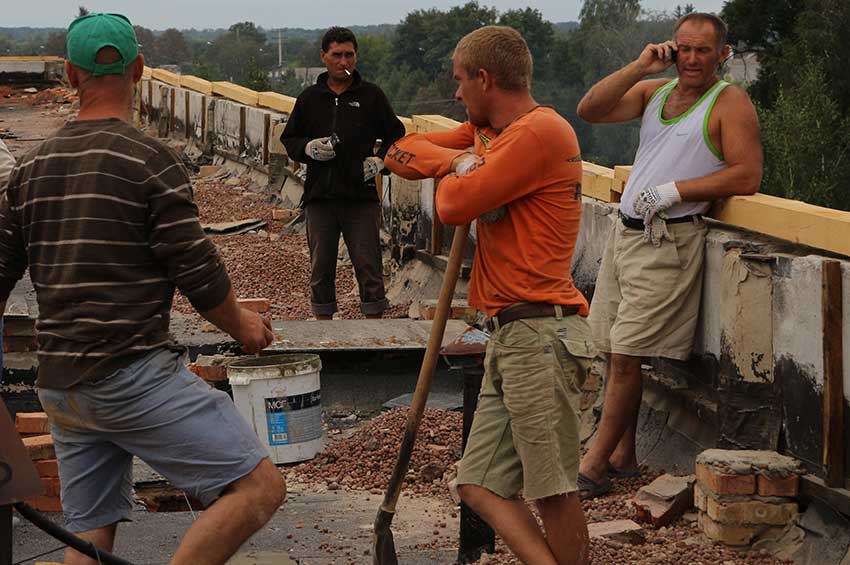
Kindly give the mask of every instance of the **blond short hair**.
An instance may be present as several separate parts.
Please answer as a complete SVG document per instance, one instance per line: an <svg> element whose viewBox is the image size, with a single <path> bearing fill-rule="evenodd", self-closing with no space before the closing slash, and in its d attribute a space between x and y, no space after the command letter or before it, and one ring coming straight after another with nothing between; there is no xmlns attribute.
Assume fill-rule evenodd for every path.
<svg viewBox="0 0 850 565"><path fill-rule="evenodd" d="M454 54L460 66L471 76L476 74L479 69L486 69L494 78L497 85L506 90L530 90L533 65L531 54L525 41L519 32L508 26L485 26L466 35L458 42Z"/></svg>

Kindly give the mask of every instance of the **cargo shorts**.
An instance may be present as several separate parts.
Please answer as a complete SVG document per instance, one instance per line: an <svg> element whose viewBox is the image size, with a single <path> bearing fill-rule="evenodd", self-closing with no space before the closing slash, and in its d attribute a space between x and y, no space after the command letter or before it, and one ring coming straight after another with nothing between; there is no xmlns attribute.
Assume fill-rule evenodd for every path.
<svg viewBox="0 0 850 565"><path fill-rule="evenodd" d="M580 409L581 389L596 353L586 319L577 315L558 318L532 318L513 321L500 327L491 334L485 357L485 373L470 434L464 454L459 464L457 483L478 485L504 498L513 498L522 490L526 499L535 500L576 491L580 452Z"/></svg>
<svg viewBox="0 0 850 565"><path fill-rule="evenodd" d="M641 357L660 357L687 361L691 354L699 315L702 290L705 243L707 228L702 219L692 222L667 225L671 241L664 239L658 249L643 239L643 230L627 228L618 219L610 230L598 276L588 318L595 345L602 352Z"/></svg>
<svg viewBox="0 0 850 565"><path fill-rule="evenodd" d="M179 488L209 507L226 487L252 471L269 453L226 393L213 389L185 367L182 353L164 348L147 354L98 382L79 384L69 389L39 389L38 394L45 412L49 415L59 469L62 505L67 529L73 532L85 532L127 519L132 509L133 456L137 456Z"/></svg>

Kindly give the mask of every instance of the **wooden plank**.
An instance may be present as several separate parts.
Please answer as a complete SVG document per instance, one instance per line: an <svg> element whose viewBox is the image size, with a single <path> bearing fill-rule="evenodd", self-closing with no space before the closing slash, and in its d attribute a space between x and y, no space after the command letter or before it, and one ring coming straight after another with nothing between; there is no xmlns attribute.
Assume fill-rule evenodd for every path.
<svg viewBox="0 0 850 565"><path fill-rule="evenodd" d="M451 130L461 125L461 123L446 117L439 115L414 115L412 118L417 133L426 133Z"/></svg>
<svg viewBox="0 0 850 565"><path fill-rule="evenodd" d="M149 67L145 66L143 69L142 79L149 80L152 78L152 69Z"/></svg>
<svg viewBox="0 0 850 565"><path fill-rule="evenodd" d="M260 92L258 95L258 105L264 107L272 109L276 111L291 114L295 104L296 98L273 92Z"/></svg>
<svg viewBox="0 0 850 565"><path fill-rule="evenodd" d="M0 56L0 62L64 62L65 58L57 56Z"/></svg>
<svg viewBox="0 0 850 565"><path fill-rule="evenodd" d="M252 106L258 106L259 93L253 90L227 82L213 82L213 93L229 99L238 102Z"/></svg>
<svg viewBox="0 0 850 565"><path fill-rule="evenodd" d="M187 90L184 94L185 107L184 114L184 128L185 138L188 140L191 136L191 129L192 129L190 117L190 94Z"/></svg>
<svg viewBox="0 0 850 565"><path fill-rule="evenodd" d="M582 194L604 202L619 202L620 193L614 190L614 170L591 163L582 161L582 167L583 171L582 178Z"/></svg>
<svg viewBox="0 0 850 565"><path fill-rule="evenodd" d="M180 75L180 86L187 89L207 95L212 95L213 91L212 82L190 75Z"/></svg>
<svg viewBox="0 0 850 565"><path fill-rule="evenodd" d="M843 433L844 409L842 340L842 278L841 263L836 260L823 260L822 265L822 295L824 378L823 460L827 485L831 487L844 487L844 448Z"/></svg>
<svg viewBox="0 0 850 565"><path fill-rule="evenodd" d="M414 124L412 118L405 117L401 116L398 116L399 119L405 127L406 134L415 133L416 129Z"/></svg>
<svg viewBox="0 0 850 565"><path fill-rule="evenodd" d="M264 112L264 128L262 154L262 161L265 166L269 163L269 152L271 129L271 115Z"/></svg>
<svg viewBox="0 0 850 565"><path fill-rule="evenodd" d="M632 166L614 166L614 184L612 190L622 195L632 170Z"/></svg>
<svg viewBox="0 0 850 565"><path fill-rule="evenodd" d="M168 84L174 86L180 86L180 75L163 69L156 69L156 68L152 70L152 78Z"/></svg>
<svg viewBox="0 0 850 565"><path fill-rule="evenodd" d="M239 140L240 138L239 147L239 153L240 155L244 153L246 149L246 140L247 118L247 109L244 105L238 109L240 109L240 123Z"/></svg>
<svg viewBox="0 0 850 565"><path fill-rule="evenodd" d="M738 196L718 201L709 216L722 222L796 243L850 256L850 213L816 206L797 201L760 194L749 196Z"/></svg>

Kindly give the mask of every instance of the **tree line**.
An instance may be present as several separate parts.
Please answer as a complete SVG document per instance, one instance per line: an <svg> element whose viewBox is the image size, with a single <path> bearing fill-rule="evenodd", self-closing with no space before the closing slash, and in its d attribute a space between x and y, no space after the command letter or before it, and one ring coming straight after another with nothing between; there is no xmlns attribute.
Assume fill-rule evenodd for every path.
<svg viewBox="0 0 850 565"><path fill-rule="evenodd" d="M576 129L585 159L609 166L632 162L638 143L639 123L591 126L575 116L577 102L596 81L633 60L647 43L670 39L676 18L694 9L690 4L681 5L671 12L649 12L636 0L584 0L578 22L550 23L534 8L514 9L502 12L474 1L445 10L423 9L412 11L398 24L351 27L358 36L358 69L366 79L381 85L399 115L439 114L463 120L464 110L453 100L455 87L451 71L451 55L456 42L467 33L489 23L513 26L525 37L534 58L533 94L540 103L554 106ZM761 68L757 81L747 86L759 112L765 151L763 192L850 211L850 192L844 188L850 173L850 68L841 59L843 44L850 22L850 2L843 0L727 0L720 14L730 26L729 42L737 52L755 52ZM305 86L293 69L322 66L319 53L322 30L264 29L251 22L238 22L226 30L152 30L136 26L139 42L150 66L174 65L182 72L211 80L227 80L260 91L273 90L296 97ZM64 54L64 30L17 30L14 34L0 29L0 54ZM283 66L278 66L279 46L282 52Z"/></svg>

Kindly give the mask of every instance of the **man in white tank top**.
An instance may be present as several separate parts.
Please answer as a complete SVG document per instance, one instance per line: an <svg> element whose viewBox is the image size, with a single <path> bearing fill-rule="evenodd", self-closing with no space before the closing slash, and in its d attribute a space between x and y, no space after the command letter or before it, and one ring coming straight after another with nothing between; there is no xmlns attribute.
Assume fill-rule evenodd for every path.
<svg viewBox="0 0 850 565"><path fill-rule="evenodd" d="M706 227L701 217L716 198L757 193L761 181L762 153L756 113L744 89L721 81L716 72L729 53L725 23L713 14L691 13L677 21L672 41L647 45L637 59L593 86L578 105L578 115L591 123L607 123L641 119L640 141L633 170L622 197L620 216L609 234L591 306L589 320L597 349L609 353L603 415L599 430L580 466L579 487L583 499L597 496L611 490L610 476L633 476L639 473L635 450L635 432L642 391L641 362L646 356L686 360L690 355L699 312ZM664 71L675 63L678 76L675 80L645 78Z"/></svg>

